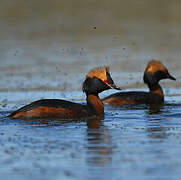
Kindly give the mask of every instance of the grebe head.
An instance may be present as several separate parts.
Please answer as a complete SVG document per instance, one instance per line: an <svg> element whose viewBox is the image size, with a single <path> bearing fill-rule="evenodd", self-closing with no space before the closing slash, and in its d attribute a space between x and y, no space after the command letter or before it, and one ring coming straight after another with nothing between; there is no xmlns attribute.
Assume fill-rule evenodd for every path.
<svg viewBox="0 0 181 180"><path fill-rule="evenodd" d="M112 89L116 89L121 90L120 88L115 85L113 80L112 79L110 75L110 71L109 67L100 67L98 68L92 69L87 75L85 80L83 84L83 91L87 94L97 94L105 90Z"/></svg>
<svg viewBox="0 0 181 180"><path fill-rule="evenodd" d="M166 67L159 61L155 60L151 60L148 64L144 73L144 83L149 84L147 85L152 85L156 84L162 79L166 79L177 80L172 76L170 75Z"/></svg>

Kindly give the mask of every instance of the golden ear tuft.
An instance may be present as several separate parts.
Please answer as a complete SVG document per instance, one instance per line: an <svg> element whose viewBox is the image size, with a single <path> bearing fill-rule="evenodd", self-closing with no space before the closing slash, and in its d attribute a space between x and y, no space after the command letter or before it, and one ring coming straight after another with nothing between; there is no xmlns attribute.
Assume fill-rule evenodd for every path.
<svg viewBox="0 0 181 180"><path fill-rule="evenodd" d="M102 67L100 67L92 69L87 75L86 77L89 78L97 77L98 78L102 80L102 81L107 80L107 76L106 73L110 73L110 68L106 66Z"/></svg>
<svg viewBox="0 0 181 180"><path fill-rule="evenodd" d="M151 60L148 64L146 69L145 72L155 73L157 71L163 71L167 70L165 66L163 65L161 61L155 60Z"/></svg>

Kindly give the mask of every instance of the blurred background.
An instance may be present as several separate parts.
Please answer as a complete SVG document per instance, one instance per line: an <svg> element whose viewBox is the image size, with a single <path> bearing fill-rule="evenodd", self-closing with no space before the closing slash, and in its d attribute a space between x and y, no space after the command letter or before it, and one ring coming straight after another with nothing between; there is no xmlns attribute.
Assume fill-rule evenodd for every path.
<svg viewBox="0 0 181 180"><path fill-rule="evenodd" d="M117 84L129 90L129 88L146 88L142 81L143 72L148 61L152 59L160 59L167 67L171 74L177 78L177 82L167 81L163 81L164 88L176 88L180 87L180 72L181 20L181 1L177 0L170 1L166 0L88 0L70 0L66 1L58 0L33 0L29 1L21 0L1 0L0 13L0 92L25 91L38 91L42 90L57 91L71 91L76 90L81 91L81 84L87 72L91 69L97 66L107 65L111 66L111 71L113 78Z"/></svg>
<svg viewBox="0 0 181 180"><path fill-rule="evenodd" d="M181 179L181 156L180 152L181 138L181 108L180 104L181 100L181 59L181 0L175 0L54 0L0 0L0 138L0 179L7 180L13 179L22 180L48 180L52 179L59 180L68 180L103 179L107 180L126 179L145 180L160 180ZM85 96L82 92L82 83L89 70L97 66L110 65L113 79L117 85L123 87L124 91L135 90L149 91L143 81L143 73L147 64L152 59L160 59L168 69L171 75L177 78L177 81L165 80L161 81L165 96L165 105L160 107L141 106L116 108L110 107L105 107L105 118L91 123L64 121L29 121L13 120L6 117L9 113L26 104L42 98L54 98L70 100L76 102L85 102ZM114 92L110 90L99 95L103 97Z"/></svg>

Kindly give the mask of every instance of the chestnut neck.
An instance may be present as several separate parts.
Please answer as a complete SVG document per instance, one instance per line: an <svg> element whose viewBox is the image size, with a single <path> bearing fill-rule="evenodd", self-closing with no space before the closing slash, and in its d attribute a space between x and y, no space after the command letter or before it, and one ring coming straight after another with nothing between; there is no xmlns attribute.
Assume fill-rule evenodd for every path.
<svg viewBox="0 0 181 180"><path fill-rule="evenodd" d="M162 89L160 85L159 84L158 82L157 84L151 85L149 84L148 86L150 90L150 93L153 93L159 95L160 97L164 97L164 94Z"/></svg>
<svg viewBox="0 0 181 180"><path fill-rule="evenodd" d="M86 97L87 103L87 105L91 112L94 112L95 114L101 116L99 115L104 115L104 106L98 95L99 94L87 94L87 99Z"/></svg>

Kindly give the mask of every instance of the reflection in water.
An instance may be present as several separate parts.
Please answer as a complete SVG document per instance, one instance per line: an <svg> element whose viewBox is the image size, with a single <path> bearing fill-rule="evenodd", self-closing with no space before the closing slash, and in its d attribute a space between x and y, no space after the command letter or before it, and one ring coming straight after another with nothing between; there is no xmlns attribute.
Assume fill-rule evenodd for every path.
<svg viewBox="0 0 181 180"><path fill-rule="evenodd" d="M168 134L167 136L167 132L166 134L168 128L162 126L161 120L159 119L157 119L153 120L158 122L148 126L146 130L148 133L148 137L156 139L162 139L167 138Z"/></svg>
<svg viewBox="0 0 181 180"><path fill-rule="evenodd" d="M167 133L168 127L166 126L165 125L166 118L163 116L161 115L169 112L167 108L163 105L149 105L149 110L148 114L152 117L150 117L146 119L148 123L146 130L148 133L148 137L156 139L162 139L167 138L168 134Z"/></svg>
<svg viewBox="0 0 181 180"><path fill-rule="evenodd" d="M148 105L149 112L148 112L150 115L155 114L159 114L163 112L161 111L163 107L164 109L164 106L163 105L159 105L153 104L154 105L150 104L152 105Z"/></svg>
<svg viewBox="0 0 181 180"><path fill-rule="evenodd" d="M97 120L89 121L87 124L87 147L86 145L87 151L87 162L98 166L105 165L110 163L112 159L112 141L108 130L102 123L102 119L95 119Z"/></svg>

